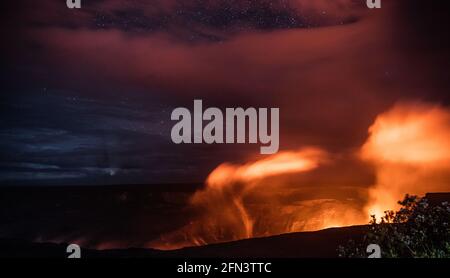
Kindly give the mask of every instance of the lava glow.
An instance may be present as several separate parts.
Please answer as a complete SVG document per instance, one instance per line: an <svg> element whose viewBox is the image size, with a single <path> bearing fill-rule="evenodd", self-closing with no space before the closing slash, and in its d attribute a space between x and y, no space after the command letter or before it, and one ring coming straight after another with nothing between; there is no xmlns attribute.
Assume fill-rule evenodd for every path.
<svg viewBox="0 0 450 278"><path fill-rule="evenodd" d="M318 230L333 227L367 224L371 215L382 216L385 210L394 210L398 208L397 202L407 194L422 195L428 192L446 191L450 189L448 184L450 168L450 112L442 107L419 103L403 103L378 116L369 130L369 137L358 152L358 159L372 166L376 177L376 183L369 187L362 187L368 197L359 204L353 200L341 200L326 198L303 198L292 194L292 187L284 186L291 181L295 181L296 188L314 185L314 181L298 181L289 177L303 177L315 171L316 176L324 175L320 171L325 164L339 164L332 155L323 150L315 148L308 148L297 151L287 151L258 160L240 165L225 163L213 170L206 180L205 187L194 194L190 200L190 207L198 212L198 216L187 225L150 243L150 247L162 249L174 249L187 246L199 245L293 232ZM327 184L324 190L329 194L339 189L331 176L326 176Z"/></svg>
<svg viewBox="0 0 450 278"><path fill-rule="evenodd" d="M362 148L361 154L363 159L373 162L376 168L377 184L369 192L370 198L367 210L370 215L382 216L386 210L396 209L398 200L402 199L405 194L422 195L428 192L443 191L448 191L449 187L446 176L450 167L450 112L442 107L415 103L397 105L389 111L379 116L369 130L370 136Z"/></svg>
<svg viewBox="0 0 450 278"><path fill-rule="evenodd" d="M244 203L244 197L257 187L263 185L262 180L266 178L280 175L304 172L318 167L319 163L325 159L325 153L318 149L310 148L295 152L283 152L258 161L241 165L222 164L213 171L207 179L205 189L196 193L192 199L192 205L202 207L211 212L216 211L217 214L213 213L208 215L209 222L215 222L222 219L216 217L222 215L223 207L217 207L217 203L226 206L229 203L232 215L225 215L225 219L234 218L239 223L230 223L231 229L241 230L237 239L244 238L249 238L254 236L254 220L250 215Z"/></svg>
<svg viewBox="0 0 450 278"><path fill-rule="evenodd" d="M249 182L273 176L284 174L308 171L317 167L320 160L324 159L324 153L317 149L309 149L296 152L283 152L273 156L251 163L240 166L236 166L229 164L222 164L210 174L207 180L208 187L219 187L228 185L231 183L240 182Z"/></svg>
<svg viewBox="0 0 450 278"><path fill-rule="evenodd" d="M191 199L191 206L201 212L200 217L178 231L164 236L160 240L149 243L150 247L162 249L174 249L189 246L243 239L253 237L267 236L291 232L317 230L325 228L349 225L360 222L362 218L358 209L334 199L301 200L288 204L282 203L283 183L279 178L291 174L299 175L312 171L328 161L328 153L316 148L308 148L299 151L283 152L257 161L239 165L225 163L216 168L207 179L205 188L195 193Z"/></svg>

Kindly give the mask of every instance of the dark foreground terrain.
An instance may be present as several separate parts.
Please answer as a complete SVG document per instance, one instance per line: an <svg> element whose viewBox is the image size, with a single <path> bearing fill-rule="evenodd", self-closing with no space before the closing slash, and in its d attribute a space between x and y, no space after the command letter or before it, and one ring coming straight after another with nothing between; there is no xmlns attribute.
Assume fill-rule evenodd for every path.
<svg viewBox="0 0 450 278"><path fill-rule="evenodd" d="M164 251L149 249L120 249L102 250L82 249L81 253L83 258L100 258L104 257L131 258L135 257L142 258L210 258L218 257L225 258L329 258L338 257L337 249L339 245L344 244L350 239L358 241L362 239L368 227L366 226L352 226L354 227L333 228L315 232L306 232L286 234L282 235L263 238L256 238L212 245L186 248L172 251ZM21 240L10 240L4 239L0 241L0 257L45 257L64 258L68 256L66 249L68 244L40 243L33 243Z"/></svg>
<svg viewBox="0 0 450 278"><path fill-rule="evenodd" d="M0 238L14 238L21 239L31 242L83 242L83 246L94 249L103 248L125 248L131 246L144 246L147 242L156 238L162 234L172 231L186 224L193 212L186 207L187 198L202 185L196 184L166 184L148 186L138 185L100 186L0 186Z"/></svg>
<svg viewBox="0 0 450 278"><path fill-rule="evenodd" d="M175 185L84 187L0 187L0 257L68 257L66 250L69 243L78 243L82 248L82 257L149 257L156 258L179 257L268 258L329 258L338 256L337 248L351 240L358 241L362 240L369 226L357 226L327 229L322 231L293 233L261 238L257 238L168 251L157 250L146 248L148 242L157 238L162 234L170 232L184 226L195 212L186 206L187 199L202 185L198 184L180 184ZM427 195L431 204L449 200L449 193ZM140 248L129 248L135 246Z"/></svg>
<svg viewBox="0 0 450 278"><path fill-rule="evenodd" d="M295 233L263 238L258 238L171 251L163 251L146 249L148 242L157 238L162 234L173 231L185 225L196 212L186 206L187 201L191 195L203 185L199 184L170 184L145 186L140 185L83 187L84 186L8 186L0 187L0 257L67 257L66 248L69 243L77 243L83 248L82 257L265 257L337 257L337 245L346 243L350 238L357 240L364 234L365 226L324 230L316 232ZM132 245L143 249L130 249Z"/></svg>

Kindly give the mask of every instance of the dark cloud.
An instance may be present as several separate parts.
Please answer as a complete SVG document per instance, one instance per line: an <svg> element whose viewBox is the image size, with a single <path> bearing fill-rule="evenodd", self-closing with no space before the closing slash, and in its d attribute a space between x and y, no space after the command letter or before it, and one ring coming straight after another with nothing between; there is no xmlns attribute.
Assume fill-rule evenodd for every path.
<svg viewBox="0 0 450 278"><path fill-rule="evenodd" d="M304 0L265 0L261 1L239 0L190 0L186 1L168 0L158 0L150 2L143 0L128 1L112 0L84 1L82 9L68 10L64 2L53 0L39 2L29 1L13 4L14 9L9 11L19 11L21 20L19 24L37 27L51 27L109 29L120 29L126 31L172 31L176 29L194 30L198 29L229 32L238 30L253 29L309 28L353 22L359 18L363 5L362 1L342 0L336 1L322 0L318 1Z"/></svg>
<svg viewBox="0 0 450 278"><path fill-rule="evenodd" d="M318 145L329 150L341 152L357 148L366 139L368 127L379 113L400 99L416 99L448 103L447 62L442 60L443 50L436 41L446 35L443 26L427 22L426 27L420 25L420 17L411 17L423 7L412 0L414 8L404 6L406 1L389 2L379 11L370 11L364 8L364 1L310 1L306 0L288 1L145 1L88 1L81 10L68 10L62 1L17 2L8 10L10 43L4 46L3 82L11 97L3 101L9 108L2 111L12 121L3 125L0 139L6 147L2 149L5 168L10 173L25 170L52 178L58 173L67 177L74 174L99 177L123 173L126 180L133 176L135 181L146 181L146 177L203 179L207 173L221 162L251 155L255 149L232 146L173 146L168 135L170 109L180 105L191 107L193 98L202 98L206 106L268 106L281 108L281 148L286 149L307 145ZM43 88L50 88L52 96L41 96Z"/></svg>

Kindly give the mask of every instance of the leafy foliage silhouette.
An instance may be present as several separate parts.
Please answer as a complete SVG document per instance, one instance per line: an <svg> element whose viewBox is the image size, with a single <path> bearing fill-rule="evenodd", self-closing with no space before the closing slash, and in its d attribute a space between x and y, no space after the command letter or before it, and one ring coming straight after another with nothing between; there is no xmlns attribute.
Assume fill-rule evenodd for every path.
<svg viewBox="0 0 450 278"><path fill-rule="evenodd" d="M403 201L400 201L401 208L397 211L386 211L383 217L378 221L372 214L370 224L369 231L362 242L349 241L345 246L339 246L338 251L340 257L361 258L367 258L366 247L370 244L378 244L381 248L381 255L385 258L450 258L450 205L447 201L436 205L430 205L426 198L419 198L415 196L406 195Z"/></svg>

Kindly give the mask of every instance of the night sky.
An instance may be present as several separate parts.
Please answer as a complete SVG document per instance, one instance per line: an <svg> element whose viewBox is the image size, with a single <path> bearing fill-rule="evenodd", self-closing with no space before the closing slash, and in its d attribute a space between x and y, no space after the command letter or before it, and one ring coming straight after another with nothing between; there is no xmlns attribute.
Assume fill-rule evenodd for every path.
<svg viewBox="0 0 450 278"><path fill-rule="evenodd" d="M403 99L449 105L448 4L425 1L384 1L381 10L368 10L362 0L274 0L262 1L240 0L152 0L82 0L82 9L70 11L62 0L20 1L9 1L2 10L1 92L0 103L0 184L136 184L195 182L202 181L218 165L226 161L234 162L253 158L259 154L259 145L174 145L170 137L170 113L174 108L182 106L192 109L193 99L202 99L206 107L280 107L280 146L283 151L313 144L336 154L344 154L360 147L367 137L367 130L377 115Z"/></svg>

